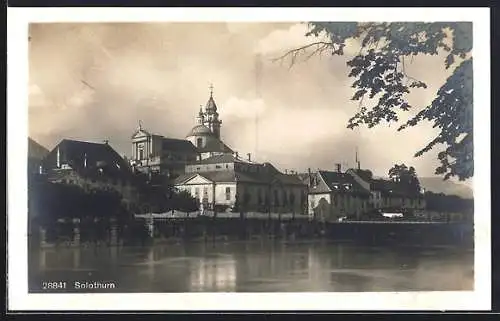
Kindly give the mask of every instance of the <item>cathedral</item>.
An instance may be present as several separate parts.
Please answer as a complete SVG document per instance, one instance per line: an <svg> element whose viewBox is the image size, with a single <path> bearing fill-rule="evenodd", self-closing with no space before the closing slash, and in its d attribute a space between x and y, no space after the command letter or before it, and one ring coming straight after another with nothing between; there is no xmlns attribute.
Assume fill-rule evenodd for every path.
<svg viewBox="0 0 500 321"><path fill-rule="evenodd" d="M132 153L131 166L138 171L148 173L157 173L165 175L169 177L176 177L184 173L186 164L206 159L213 156L229 154L233 154L233 150L221 141L221 126L222 122L219 118L219 114L217 110L217 106L213 96L213 86L210 89L210 96L204 108L200 108L197 118L197 123L188 133L184 139L169 138L159 135L153 134L143 128L141 122L132 137Z"/></svg>

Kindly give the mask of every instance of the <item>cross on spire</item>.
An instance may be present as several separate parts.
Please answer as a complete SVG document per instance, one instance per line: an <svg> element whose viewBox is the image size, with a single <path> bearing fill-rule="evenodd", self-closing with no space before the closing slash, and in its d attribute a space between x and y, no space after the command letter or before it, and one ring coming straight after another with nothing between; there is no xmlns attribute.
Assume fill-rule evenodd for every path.
<svg viewBox="0 0 500 321"><path fill-rule="evenodd" d="M210 93L210 97L214 96L213 95L213 90L214 88L212 83L211 82L209 87Z"/></svg>

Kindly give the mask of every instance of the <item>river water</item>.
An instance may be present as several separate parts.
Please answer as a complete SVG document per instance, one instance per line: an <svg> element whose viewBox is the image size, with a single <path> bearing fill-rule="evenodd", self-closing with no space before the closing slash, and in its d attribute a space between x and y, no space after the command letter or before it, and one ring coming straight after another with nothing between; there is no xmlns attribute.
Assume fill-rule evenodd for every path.
<svg viewBox="0 0 500 321"><path fill-rule="evenodd" d="M328 291L337 292L392 291L446 291L473 290L473 251L451 248L368 247L350 244L337 244L325 242L284 243L268 241L250 242L174 244L153 245L142 247L100 247L41 249L37 248L29 250L29 280L30 292L201 292L317 292ZM82 284L108 284L108 289L90 289L91 285L84 289L75 289L75 282ZM47 282L65 282L65 290L45 289Z"/></svg>

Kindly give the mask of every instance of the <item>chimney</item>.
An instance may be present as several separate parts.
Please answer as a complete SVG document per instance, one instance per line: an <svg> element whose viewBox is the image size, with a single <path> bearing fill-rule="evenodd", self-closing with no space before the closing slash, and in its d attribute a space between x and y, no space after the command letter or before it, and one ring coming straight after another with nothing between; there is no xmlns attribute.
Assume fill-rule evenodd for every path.
<svg viewBox="0 0 500 321"><path fill-rule="evenodd" d="M341 169L342 167L340 163L336 163L335 166L336 164L336 171L339 173L341 173Z"/></svg>
<svg viewBox="0 0 500 321"><path fill-rule="evenodd" d="M248 159L248 161L251 161L251 153L247 153Z"/></svg>
<svg viewBox="0 0 500 321"><path fill-rule="evenodd" d="M59 168L61 167L60 154L60 149L58 146L57 150L56 161L56 167Z"/></svg>
<svg viewBox="0 0 500 321"><path fill-rule="evenodd" d="M235 158L239 158L239 156L238 152L235 152Z"/></svg>

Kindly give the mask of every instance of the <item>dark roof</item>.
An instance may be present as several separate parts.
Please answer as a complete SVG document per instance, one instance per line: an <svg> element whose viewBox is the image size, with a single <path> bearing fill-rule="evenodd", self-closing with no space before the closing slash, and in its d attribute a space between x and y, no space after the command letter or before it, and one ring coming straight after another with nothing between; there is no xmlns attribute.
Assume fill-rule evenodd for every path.
<svg viewBox="0 0 500 321"><path fill-rule="evenodd" d="M257 165L261 165L262 167L262 164L254 163L242 158L236 157L231 153L226 153L222 154L211 156L205 159L194 162L190 165L203 164L209 164L230 163L235 163L233 162L252 164Z"/></svg>
<svg viewBox="0 0 500 321"><path fill-rule="evenodd" d="M380 191L382 194L387 196L390 195L397 197L416 196L420 196L419 191L415 190L411 185L401 182L397 182L389 180L379 179L374 179L370 181L371 185L371 189L376 191Z"/></svg>
<svg viewBox="0 0 500 321"><path fill-rule="evenodd" d="M97 172L98 168L102 168L107 175L132 175L130 168L126 161L108 144L63 139L47 156L44 160L43 164L46 169L57 169L57 152L59 148L61 162L69 164L73 170L85 175L90 175Z"/></svg>
<svg viewBox="0 0 500 321"><path fill-rule="evenodd" d="M227 163L231 163L236 161L236 159L232 154L228 153L225 154L217 155L216 155L209 157L205 159L194 162L193 164L212 164Z"/></svg>
<svg viewBox="0 0 500 321"><path fill-rule="evenodd" d="M181 139L165 138L163 138L162 143L162 149L164 150L180 152L187 152L196 153L196 148L190 141Z"/></svg>
<svg viewBox="0 0 500 321"><path fill-rule="evenodd" d="M350 193L355 193L369 196L370 192L362 187L350 174L346 173L337 172L331 171L319 171L318 174L323 180L326 184L328 190L322 191L312 190L312 192L327 192ZM349 189L346 188L346 184L350 185ZM338 186L337 188L334 186Z"/></svg>
<svg viewBox="0 0 500 321"><path fill-rule="evenodd" d="M293 174L289 174L277 173L275 177L275 179L279 181L281 184L288 185L303 185L305 186L304 182L302 181L298 175Z"/></svg>
<svg viewBox="0 0 500 321"><path fill-rule="evenodd" d="M221 140L216 138L217 137L209 136L207 139L206 146L202 148L197 148L198 152L202 153L205 152L214 152L229 153L233 153L232 149L227 146Z"/></svg>
<svg viewBox="0 0 500 321"><path fill-rule="evenodd" d="M351 170L356 174L363 180L368 183L373 179L373 174L370 170L356 169L349 169Z"/></svg>
<svg viewBox="0 0 500 321"><path fill-rule="evenodd" d="M32 138L28 137L28 157L31 158L40 160L47 156L49 154L49 150L34 140Z"/></svg>

